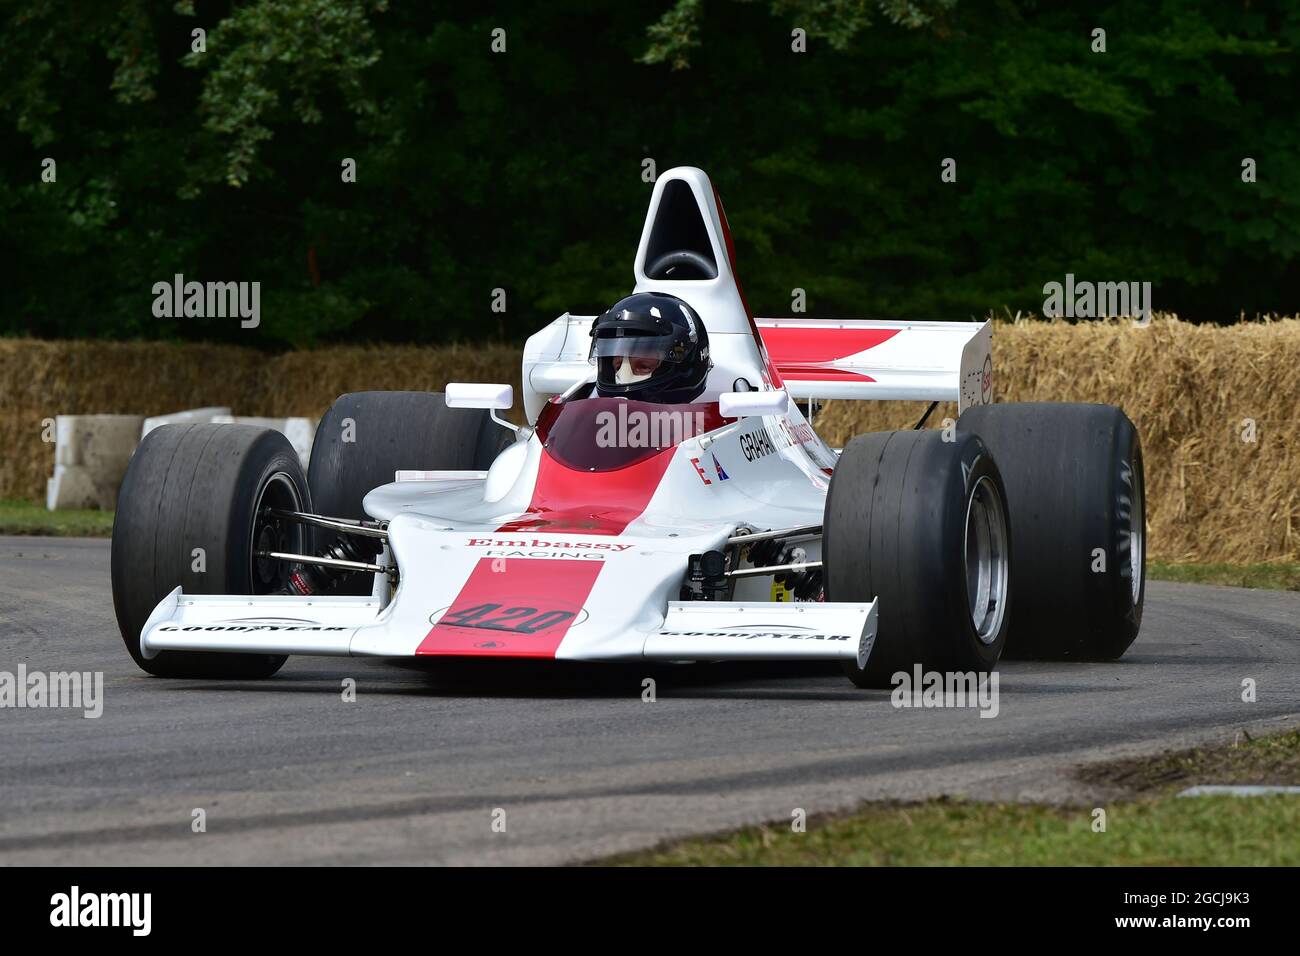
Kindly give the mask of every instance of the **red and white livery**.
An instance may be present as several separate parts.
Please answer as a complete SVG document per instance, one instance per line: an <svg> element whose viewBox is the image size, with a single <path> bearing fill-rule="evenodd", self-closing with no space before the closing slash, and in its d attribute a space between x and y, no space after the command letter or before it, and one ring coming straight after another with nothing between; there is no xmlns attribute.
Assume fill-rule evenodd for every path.
<svg viewBox="0 0 1300 956"><path fill-rule="evenodd" d="M196 593L182 580L160 589L159 552L132 550L132 536L184 537L151 524L134 533L121 516L114 548L115 597L128 646L146 671L187 675L184 659L273 660L296 654L409 658L476 657L680 661L744 659L840 660L852 676L868 670L885 600L879 556L869 572L872 590L835 585L823 544L836 534L845 553L860 532L864 547L908 550L908 536L890 545L879 522L835 532L827 498L841 455L820 438L799 405L825 399L954 401L962 412L993 399L989 323L755 318L745 302L723 204L703 170L683 166L658 177L633 265L634 290L672 294L691 304L706 325L713 363L703 395L690 405L665 406L594 394L590 354L593 316L564 314L529 338L523 352L522 401L528 425L517 429L495 418L515 400L510 385L451 384L437 401L514 439L482 467L432 468L397 449L380 452L389 479L360 495L361 514L332 516L310 505L343 477L315 475L317 469L353 467L314 453L309 491L289 466L267 466L259 490L242 477L253 502L216 522L222 550L250 552L221 559L233 593ZM996 661L1008 624L1011 537L1006 495L982 445L953 472L969 473L954 507L953 562L933 569L931 604L952 590L975 637ZM646 265L681 247L712 264L713 278L648 276ZM130 562L151 560L156 603L143 622L131 619ZM846 486L838 508L871 512L871 478ZM123 496L142 495L148 462L124 485ZM365 543L349 552L321 546L334 535ZM337 590L319 583L331 573L365 585ZM870 451L871 463L887 478L888 453ZM427 426L417 419L402 424L408 435ZM356 442L365 442L367 422L357 419ZM303 569L317 569L316 585L304 584ZM173 548L188 557L191 541L177 540Z"/></svg>

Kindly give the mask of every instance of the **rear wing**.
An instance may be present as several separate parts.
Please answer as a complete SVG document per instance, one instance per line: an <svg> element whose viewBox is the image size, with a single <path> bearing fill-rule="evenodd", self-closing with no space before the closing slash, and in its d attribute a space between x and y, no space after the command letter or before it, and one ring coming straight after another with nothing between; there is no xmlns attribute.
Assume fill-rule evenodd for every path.
<svg viewBox="0 0 1300 956"><path fill-rule="evenodd" d="M792 398L824 399L956 401L960 409L992 402L991 326L989 322L898 322L865 320L759 319L755 320L768 354Z"/></svg>
<svg viewBox="0 0 1300 956"><path fill-rule="evenodd" d="M989 322L897 322L866 320L762 319L755 320L768 355L793 399L816 399L956 401L960 410L992 401L991 327ZM590 347L590 330L596 316L564 314L526 340L523 358L523 396L528 422L534 422L546 401L595 376L587 358ZM710 340L727 382L743 370L728 368L726 338L752 339L749 334L719 337Z"/></svg>

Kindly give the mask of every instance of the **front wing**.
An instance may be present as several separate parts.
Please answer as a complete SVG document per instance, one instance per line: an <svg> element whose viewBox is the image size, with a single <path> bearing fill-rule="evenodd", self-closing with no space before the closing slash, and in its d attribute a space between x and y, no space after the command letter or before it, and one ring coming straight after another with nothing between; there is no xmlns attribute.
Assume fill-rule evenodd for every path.
<svg viewBox="0 0 1300 956"><path fill-rule="evenodd" d="M381 609L379 600L366 597L226 596L186 595L178 587L159 604L142 631L141 652L148 659L163 651L206 651L297 655L415 657L426 632L394 620L396 605ZM876 635L876 604L826 602L790 603L699 601L669 603L659 625L648 631L627 631L620 641L603 644L600 653L564 655L570 659L688 661L739 660L854 660L864 666ZM491 645L492 629L466 628Z"/></svg>

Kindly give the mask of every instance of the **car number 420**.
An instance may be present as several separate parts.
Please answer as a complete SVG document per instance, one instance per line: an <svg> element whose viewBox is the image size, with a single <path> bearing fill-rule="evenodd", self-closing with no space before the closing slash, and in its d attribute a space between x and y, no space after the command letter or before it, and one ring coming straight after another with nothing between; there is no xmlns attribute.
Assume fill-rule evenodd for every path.
<svg viewBox="0 0 1300 956"><path fill-rule="evenodd" d="M529 634L536 633L549 627L566 622L577 615L573 612L558 610L540 610L534 607L517 606L508 608L501 604L487 603L461 609L450 609L438 623L456 626L491 629Z"/></svg>

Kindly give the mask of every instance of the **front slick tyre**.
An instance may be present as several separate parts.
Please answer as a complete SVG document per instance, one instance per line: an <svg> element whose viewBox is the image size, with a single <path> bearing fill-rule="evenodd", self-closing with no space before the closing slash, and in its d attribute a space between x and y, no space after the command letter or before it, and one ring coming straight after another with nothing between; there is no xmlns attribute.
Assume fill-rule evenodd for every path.
<svg viewBox="0 0 1300 956"><path fill-rule="evenodd" d="M310 511L306 479L293 448L282 433L251 426L228 424L164 425L150 432L133 455L119 494L111 547L111 576L115 612L127 650L141 670L162 677L251 679L272 676L287 659L281 655L164 651L149 659L141 655L140 634L155 606L178 585L187 594L270 594L283 589L290 564L253 557L256 550L300 553L305 537L301 526L265 515L263 508Z"/></svg>
<svg viewBox="0 0 1300 956"><path fill-rule="evenodd" d="M1001 477L994 459L976 435L945 430L878 433L857 437L846 446L834 471L827 500L823 539L827 601L879 602L877 638L865 668L846 662L845 673L859 687L888 687L895 672L910 672L918 663L926 671L988 672L998 661L1008 632L1010 580L1008 516Z"/></svg>

